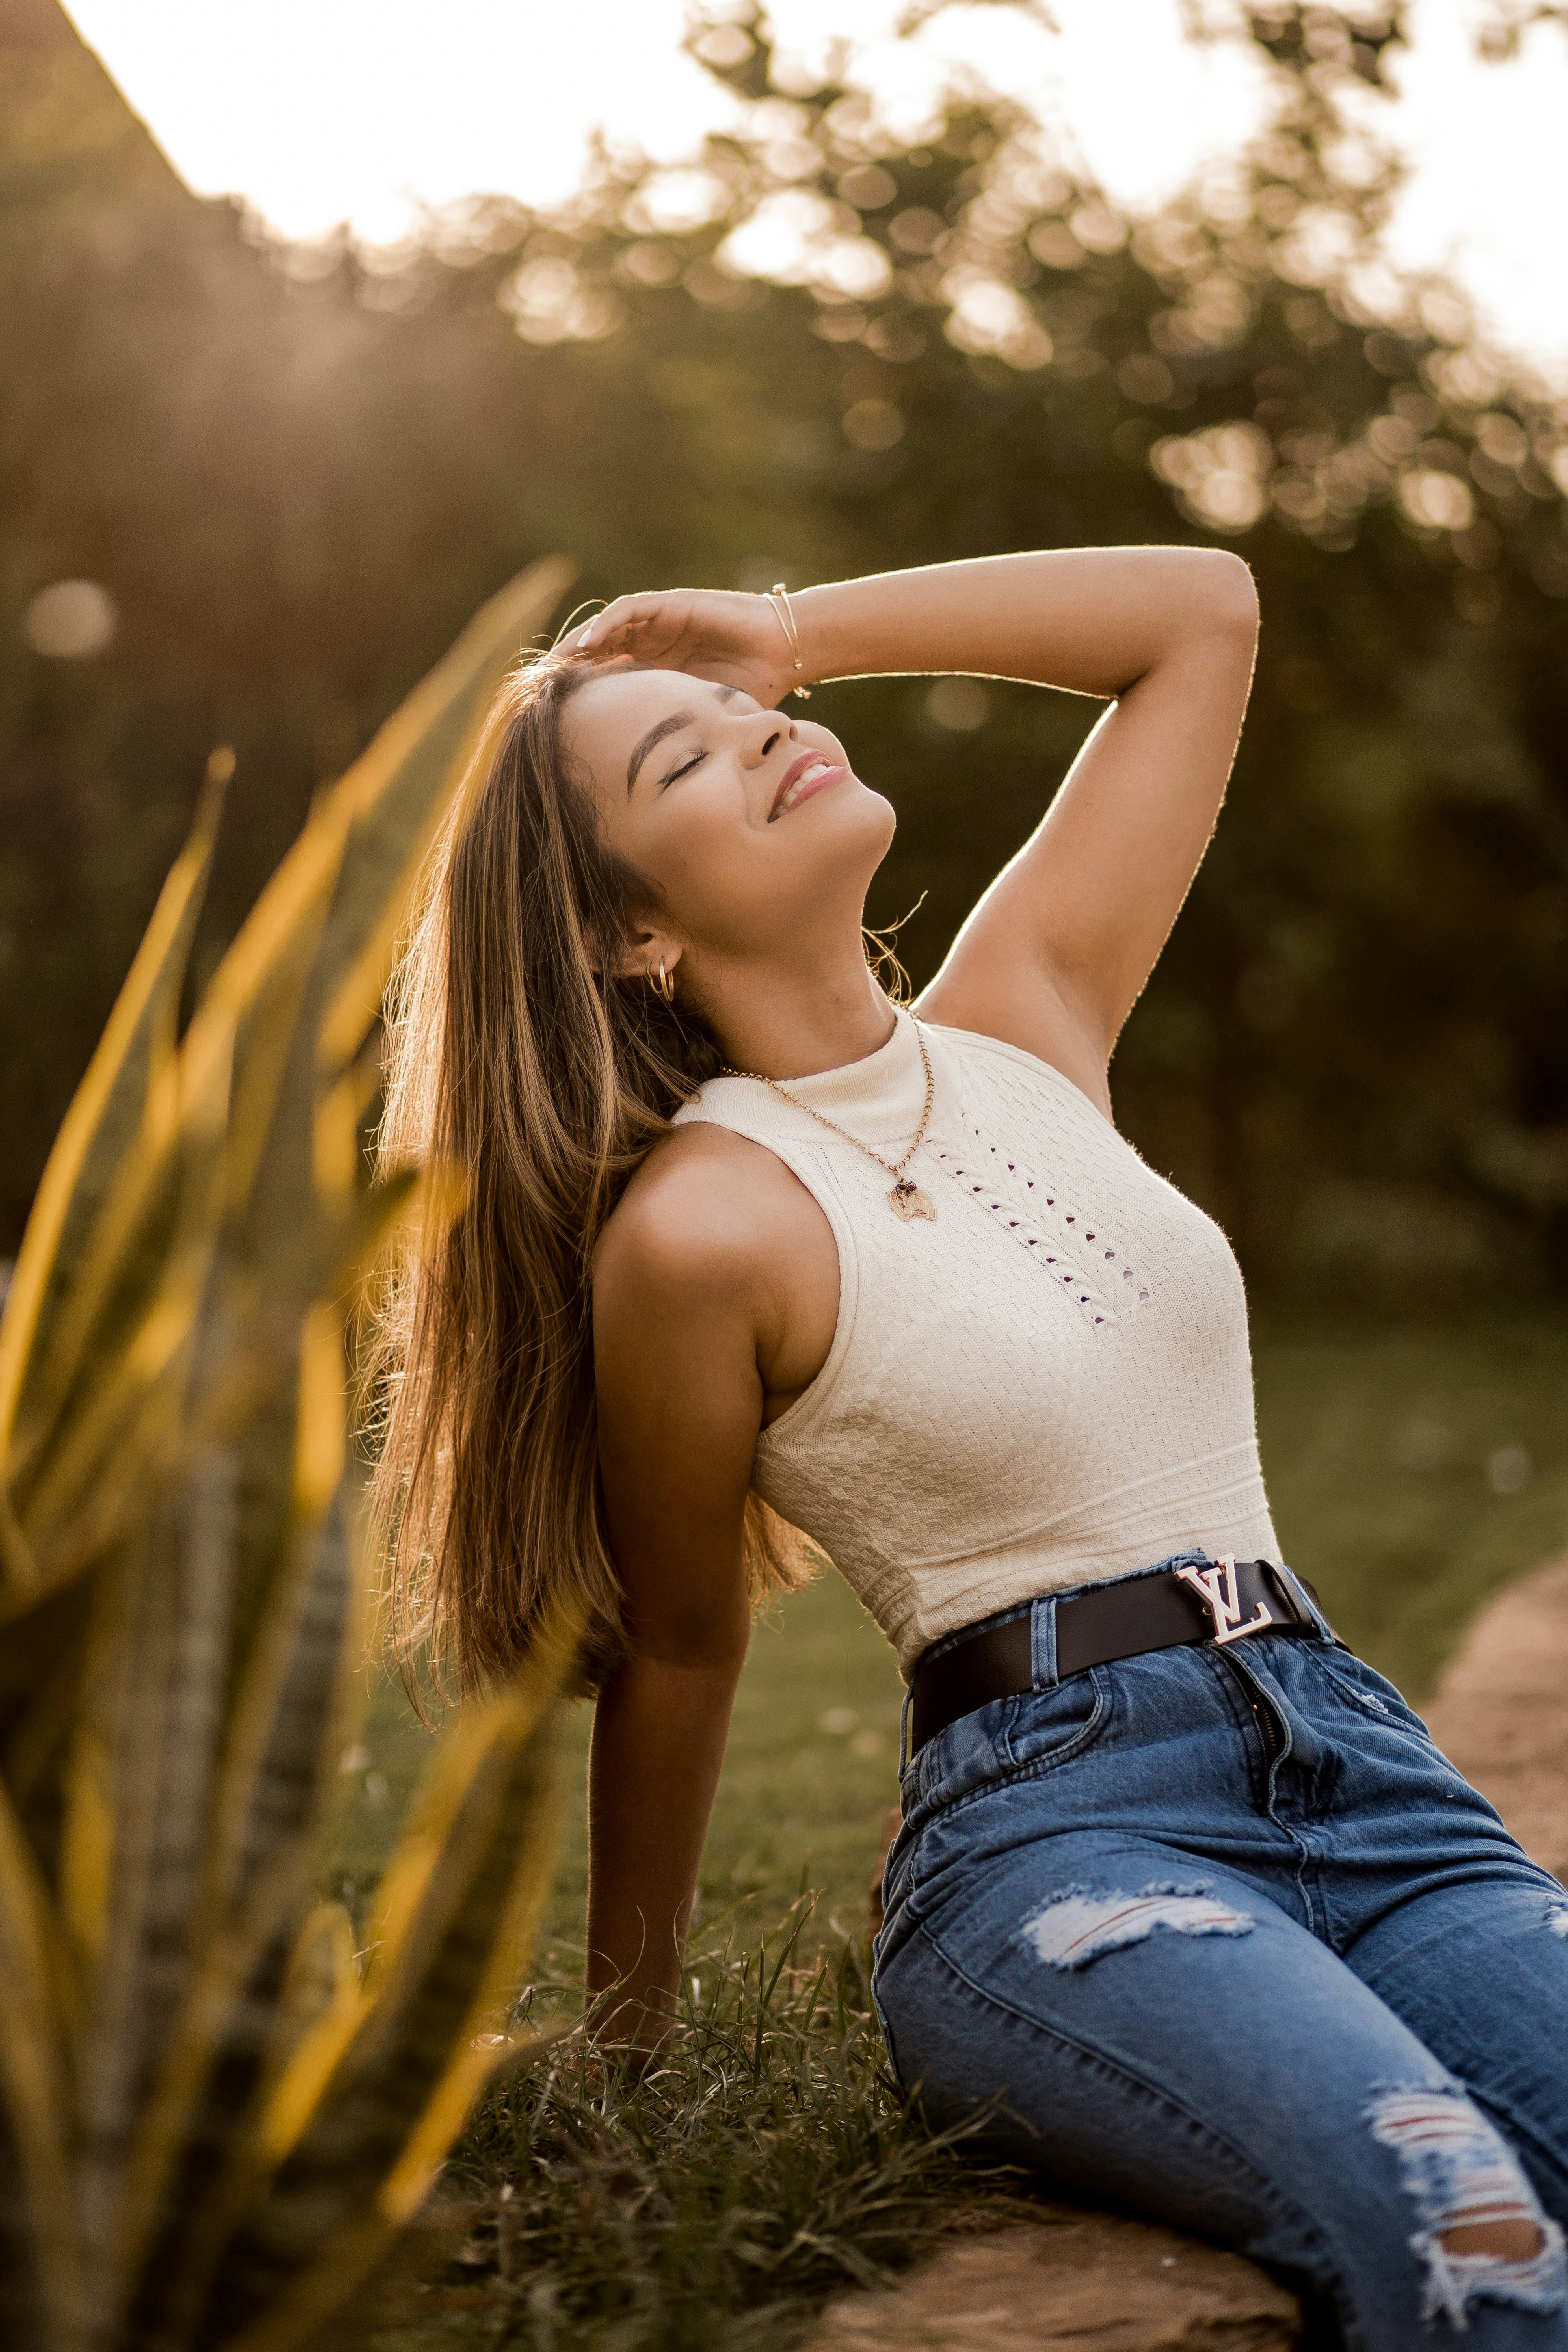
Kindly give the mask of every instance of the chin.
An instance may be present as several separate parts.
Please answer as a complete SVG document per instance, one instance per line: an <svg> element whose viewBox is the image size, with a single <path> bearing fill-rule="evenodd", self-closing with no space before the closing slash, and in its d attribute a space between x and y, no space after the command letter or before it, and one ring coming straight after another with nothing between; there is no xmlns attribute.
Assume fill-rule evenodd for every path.
<svg viewBox="0 0 1568 2352"><path fill-rule="evenodd" d="M836 792L822 795L816 812L821 821L800 835L801 848L808 853L805 861L820 877L824 888L858 876L866 886L889 848L896 830L896 814L889 800L852 777ZM799 812L803 818L813 813L809 808Z"/></svg>
<svg viewBox="0 0 1568 2352"><path fill-rule="evenodd" d="M891 803L884 795L857 781L857 806L854 813L858 830L879 844L878 856L884 855L893 840L897 823L896 813Z"/></svg>

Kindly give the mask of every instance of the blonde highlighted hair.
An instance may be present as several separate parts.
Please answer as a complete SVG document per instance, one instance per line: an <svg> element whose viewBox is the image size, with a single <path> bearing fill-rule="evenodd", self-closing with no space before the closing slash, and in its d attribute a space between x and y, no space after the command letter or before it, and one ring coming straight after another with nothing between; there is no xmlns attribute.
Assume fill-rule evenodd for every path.
<svg viewBox="0 0 1568 2352"><path fill-rule="evenodd" d="M722 1058L710 1029L688 1003L665 1004L643 979L616 976L633 926L659 904L656 886L606 845L590 792L564 752L562 715L592 669L562 651L527 658L503 687L478 768L430 864L423 907L389 1002L386 1104L378 1149L382 1168L451 1166L463 1184L458 1214L416 1216L396 1240L381 1294L370 1380L378 1404L373 1503L386 1549L393 1644L405 1664L425 1650L468 1693L507 1673L556 1601L574 1600L586 1612L585 1680L596 1685L624 1651L621 1601L599 1495L590 1282L595 1244L632 1171ZM752 1495L746 1510L745 1559L753 1591L805 1580L804 1545Z"/></svg>

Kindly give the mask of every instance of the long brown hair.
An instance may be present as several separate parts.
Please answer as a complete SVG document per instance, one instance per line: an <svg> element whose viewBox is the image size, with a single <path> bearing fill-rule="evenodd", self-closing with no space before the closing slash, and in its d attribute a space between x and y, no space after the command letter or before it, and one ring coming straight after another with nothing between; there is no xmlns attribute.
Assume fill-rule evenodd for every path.
<svg viewBox="0 0 1568 2352"><path fill-rule="evenodd" d="M474 770L428 870L423 906L389 1003L386 1107L378 1147L382 1167L454 1168L464 1190L455 1218L429 1209L397 1235L380 1303L372 1384L381 1402L372 1500L388 1555L393 1643L406 1665L425 1645L471 1691L513 1666L555 1601L574 1601L585 1612L584 1678L599 1682L625 1647L621 1607L598 1486L590 1285L595 1245L632 1171L722 1058L709 1024L685 1002L665 1004L643 979L616 976L633 924L658 904L655 886L605 844L592 797L563 751L562 713L592 669L570 654L528 656L504 685ZM753 1588L804 1580L804 1546L752 1495L747 1506L746 1556Z"/></svg>

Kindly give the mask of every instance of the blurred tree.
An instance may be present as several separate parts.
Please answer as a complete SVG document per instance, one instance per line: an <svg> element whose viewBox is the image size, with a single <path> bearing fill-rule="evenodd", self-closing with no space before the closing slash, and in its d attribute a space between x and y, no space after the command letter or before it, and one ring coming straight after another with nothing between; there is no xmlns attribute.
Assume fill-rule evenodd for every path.
<svg viewBox="0 0 1568 2352"><path fill-rule="evenodd" d="M1502 61L1518 54L1522 37L1537 24L1549 23L1568 31L1568 6L1563 0L1491 0L1477 29L1479 53L1489 61Z"/></svg>
<svg viewBox="0 0 1568 2352"><path fill-rule="evenodd" d="M602 151L573 201L546 215L492 200L443 216L402 253L268 251L228 208L172 194L133 251L66 238L45 185L69 180L73 217L119 217L126 158L63 162L47 131L12 120L6 297L23 329L0 389L0 482L14 546L1 590L0 735L26 872L9 884L7 1028L20 1140L9 1177L14 1223L214 740L237 747L237 805L211 920L228 930L307 799L479 594L543 545L571 547L593 593L671 579L754 586L1028 545L1224 537L1254 564L1266 612L1258 688L1226 823L1116 1066L1120 1115L1148 1156L1218 1211L1257 1284L1405 1298L1561 1281L1568 1227L1568 1094L1562 1066L1568 873L1562 629L1568 587L1568 407L1489 353L1452 287L1398 278L1380 255L1379 228L1397 179L1374 119L1401 26L1397 9L1194 2L1194 32L1257 42L1272 61L1274 101L1265 131L1148 221L1131 221L1072 173L1022 110L969 86L897 135L837 56L824 79L779 51L744 4L704 12L690 44L738 98L736 125L678 170ZM1064 697L899 680L825 688L818 701L901 811L875 913L887 919L930 890L904 948L917 979L1053 790L1091 714ZM73 660L26 649L23 618L42 584L100 581L122 616L110 650Z"/></svg>

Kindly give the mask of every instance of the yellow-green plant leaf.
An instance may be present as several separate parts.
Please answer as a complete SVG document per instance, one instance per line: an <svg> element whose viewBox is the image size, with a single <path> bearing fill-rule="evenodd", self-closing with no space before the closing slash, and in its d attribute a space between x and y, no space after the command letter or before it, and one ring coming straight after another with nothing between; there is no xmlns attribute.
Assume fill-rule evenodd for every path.
<svg viewBox="0 0 1568 2352"><path fill-rule="evenodd" d="M28 1453L10 1465L13 1500L44 1590L79 1570L124 1518L128 1497L165 1485L178 1460L186 1389L195 1359L199 1320L220 1238L230 1065L215 1053L201 1066L201 1086L181 1105L176 1140L165 1143L143 1136L129 1158L123 1193L134 1200L161 1191L169 1194L167 1217L137 1220L122 1211L119 1186L106 1202L101 1226L120 1231L119 1264L109 1264L96 1247L76 1291L60 1310L62 1326L78 1319L69 1347L50 1345L30 1403L51 1416L33 1427ZM183 1050L168 1079L176 1085L187 1063ZM81 1351L89 1334L98 1345L85 1364ZM135 1302L131 1313L113 1310L125 1301Z"/></svg>
<svg viewBox="0 0 1568 2352"><path fill-rule="evenodd" d="M290 1079L310 1092L314 1065L314 960L336 878L337 840L313 817L301 839L324 841L329 855L310 866L312 887L296 897L289 928L264 942L270 951L248 959L248 991L242 995L227 985L233 952L226 959L166 1076L143 1149L128 1160L79 1282L62 1307L28 1418L18 1433L23 1455L12 1472L18 1517L36 1553L47 1546L50 1506L59 1491L105 1490L105 1475L84 1472L81 1455L127 1422L135 1385L122 1377L121 1357L144 1365L148 1335L172 1332L174 1314L190 1333L195 1355L172 1366L174 1384L185 1371L211 1385L211 1355L224 1327L223 1313L203 1315L208 1276L225 1275L236 1253L234 1230L266 1159L306 1155L274 1219L296 1244L316 1221L309 1159L310 1113L279 1105ZM178 1215L159 1215L175 1183ZM139 1432L132 1450L135 1461L150 1459ZM221 1185L217 1198L208 1195L203 1179Z"/></svg>
<svg viewBox="0 0 1568 2352"><path fill-rule="evenodd" d="M305 2036L259 2115L256 2144L257 2191L215 2274L202 2334L273 2347L301 2342L327 2308L352 2291L366 2263L418 2205L483 2084L518 2052L490 2030L516 1974L552 1870L551 1756L553 1701L570 1667L572 1642L560 1638L542 1647L514 1689L471 1715L437 1754L409 1828L388 1870L372 1928L372 1962L358 2002L325 2013Z"/></svg>
<svg viewBox="0 0 1568 2352"><path fill-rule="evenodd" d="M199 1887L193 1889L196 1960L184 2006L149 2094L128 2166L114 2257L129 2289L180 2170L200 2193L232 2127L232 2108L257 2083L268 2059L270 2037L255 2032L255 1976L281 1958L317 1838L323 1795L341 1741L344 1692L363 1651L362 1607L367 1578L353 1560L344 1514L344 1365L341 1314L321 1304L308 1317L302 1340L290 1511L285 1532L286 1558L271 1581L264 1619L230 1698L229 1721ZM173 2200L182 2209L192 2192L183 2188Z"/></svg>
<svg viewBox="0 0 1568 2352"><path fill-rule="evenodd" d="M47 1392L37 1401L26 1465L12 1476L44 1481L43 1456L52 1457L43 1529L36 1528L26 1483L16 1517L36 1556L63 1488L97 1497L68 1544L74 1569L125 1507L125 1494L107 1469L95 1477L83 1464L114 1434L121 1464L163 1464L143 1415L159 1430L186 1361L168 1349L199 1302L187 1282L175 1284L175 1301L154 1297L130 1345L133 1364L160 1372L156 1395L132 1401L123 1379L82 1403L68 1433L53 1425L89 1339L109 1356L104 1307L137 1296L124 1262L140 1263L144 1284L161 1270L146 1262L145 1237L168 1191L167 1155L179 1152L194 1112L233 1081L226 1178L233 1202L249 1206L232 1239L242 1265L266 1266L276 1296L279 1236L298 1260L311 1256L299 1243L305 1146L299 1118L280 1116L280 1091L302 1091L318 1041L300 1028L306 1004L347 1037L345 1008L388 970L415 868L463 779L500 672L559 597L571 568L552 558L500 592L317 808L220 964L170 1074L163 1150L145 1153L119 1188L119 1213L50 1349ZM350 1044L352 1053L374 1013L373 1003Z"/></svg>
<svg viewBox="0 0 1568 2352"><path fill-rule="evenodd" d="M333 1076L351 1060L378 1013L414 884L429 845L467 778L483 764L489 707L502 672L548 620L574 575L574 563L557 555L532 564L492 597L339 783L347 834L338 893L330 916L323 954L326 1016L321 1043L323 1068Z"/></svg>
<svg viewBox="0 0 1568 2352"><path fill-rule="evenodd" d="M58 1821L58 1776L77 1720L89 1602L79 1589L49 1592L10 1621L0 1643L0 1775L49 1881L55 1874Z"/></svg>
<svg viewBox="0 0 1568 2352"><path fill-rule="evenodd" d="M280 1243L271 1266L226 1275L220 1308L202 1319L207 1295L195 1282L178 1288L176 1265L136 1339L126 1370L140 1375L95 1395L95 1412L68 1433L75 1479L54 1459L27 1527L35 1530L46 1506L65 1515L43 1520L48 1539L38 1554L47 1564L46 1590L80 1572L137 1517L149 1497L180 1475L183 1463L216 1444L231 1443L289 1375L302 1318L310 1297L323 1291L353 1292L386 1225L421 1186L416 1171L401 1172ZM193 1263L191 1276L205 1278L210 1267Z"/></svg>
<svg viewBox="0 0 1568 2352"><path fill-rule="evenodd" d="M37 1331L73 1271L81 1247L124 1156L146 1117L149 1099L173 1053L180 990L210 870L222 793L209 783L200 796L192 834L163 886L154 913L91 1060L55 1141L36 1196L0 1323L0 1438L10 1433Z"/></svg>
<svg viewBox="0 0 1568 2352"><path fill-rule="evenodd" d="M323 1902L311 1910L291 1951L280 2004L280 2022L291 2050L307 2031L331 2011L351 2010L358 2001L361 1986L353 1922L347 1907L340 1902Z"/></svg>
<svg viewBox="0 0 1568 2352"><path fill-rule="evenodd" d="M22 1314L0 1329L0 1426L5 1433L0 1591L0 1956L21 1990L0 2021L0 2167L23 2182L47 2352L156 2342L163 2352L256 2326L293 2344L416 2204L482 2080L514 2053L488 2031L547 1882L547 1715L571 1648L561 1641L451 1744L388 1879L377 1961L362 1987L341 1910L298 1932L367 1578L352 1553L342 1329L345 1285L416 1179L365 1188L360 1129L376 1078L362 1050L395 952L413 873L473 767L494 683L571 575L552 562L503 590L317 809L235 940L176 1049L177 988L210 844L198 823L62 1138L35 1227ZM433 1214L453 1187L426 1171Z"/></svg>
<svg viewBox="0 0 1568 2352"><path fill-rule="evenodd" d="M201 794L192 835L163 886L154 913L97 1048L63 1121L38 1187L0 1321L0 1452L5 1447L22 1405L40 1330L74 1276L84 1245L141 1128L173 1054L180 989L210 869L221 803L220 790L209 784Z"/></svg>
<svg viewBox="0 0 1568 2352"><path fill-rule="evenodd" d="M60 1994L66 1971L52 1907L20 1824L0 1792L0 1976L5 1990L0 2003L0 2140L10 2158L22 2210L10 2217L10 2242L27 2243L27 2276L12 2283L11 2323L18 2327L29 2319L45 2343L68 2347L79 2343L85 2304L69 2162L69 2078Z"/></svg>
<svg viewBox="0 0 1568 2352"><path fill-rule="evenodd" d="M111 2284L107 2263L123 2158L145 2081L149 2053L141 2007L149 1975L180 1964L182 1955L152 1950L146 1930L153 1896L159 1821L172 1759L168 1736L172 1708L177 1702L179 1586L172 1498L155 1520L142 1529L114 1575L97 1579L81 1720L68 1793L67 1855L84 1834L101 1834L107 1848L91 1868L74 1866L68 1892L89 1909L68 1925L84 1979L81 2027L75 2055L76 2189L91 2328L101 2334ZM93 1804L97 1823L81 1822L83 1803Z"/></svg>

